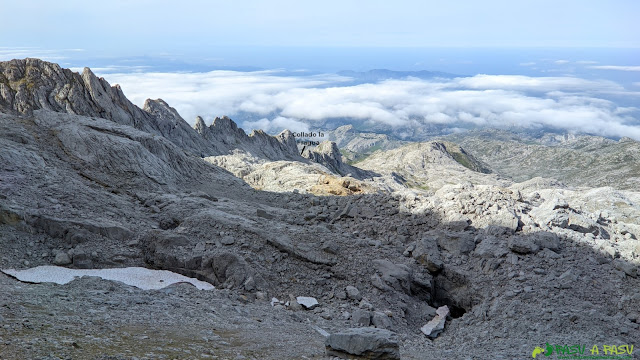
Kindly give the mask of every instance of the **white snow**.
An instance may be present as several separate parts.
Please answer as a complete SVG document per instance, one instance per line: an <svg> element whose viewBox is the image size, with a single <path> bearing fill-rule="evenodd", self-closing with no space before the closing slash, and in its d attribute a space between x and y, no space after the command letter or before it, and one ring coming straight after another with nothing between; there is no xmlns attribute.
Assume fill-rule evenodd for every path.
<svg viewBox="0 0 640 360"><path fill-rule="evenodd" d="M99 277L106 280L118 281L145 290L154 290L161 289L175 283L184 282L190 283L200 290L211 290L215 287L209 283L168 271L164 270L155 270L137 267L99 269L72 269L56 266L39 266L32 268L23 270L7 269L0 270L2 272L24 282L35 283L51 282L58 284L66 284L74 280L83 276L90 276Z"/></svg>

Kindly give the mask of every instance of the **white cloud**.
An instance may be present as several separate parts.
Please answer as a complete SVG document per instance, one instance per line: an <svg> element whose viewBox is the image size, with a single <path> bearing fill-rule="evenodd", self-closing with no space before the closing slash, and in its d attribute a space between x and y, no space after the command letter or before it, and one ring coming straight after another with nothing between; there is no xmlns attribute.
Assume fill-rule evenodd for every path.
<svg viewBox="0 0 640 360"><path fill-rule="evenodd" d="M276 133L285 128L297 131L307 131L318 122L333 118L347 118L352 122L382 124L403 132L409 126L421 126L427 124L442 124L457 128L472 126L502 127L516 125L525 128L549 127L567 131L584 132L606 136L627 136L640 140L640 126L628 125L638 120L632 118L635 108L624 108L600 97L604 94L624 94L629 92L615 82L600 80L588 80L572 77L533 77L514 75L479 75L472 77L428 81L417 79L389 80L374 84L344 85L345 78L332 75L302 76L282 76L276 71L248 72L215 71L207 73L156 73L108 74L107 81L121 84L126 95L137 104L142 104L147 97L162 98L175 108L190 122L198 115L204 115L208 121L219 115L232 115L243 112L261 120L247 121L239 125L249 131L255 127Z"/></svg>
<svg viewBox="0 0 640 360"><path fill-rule="evenodd" d="M246 121L240 124L243 128L248 129L261 129L269 133L277 133L284 129L287 129L293 132L308 132L310 128L308 124L295 119L286 118L286 117L279 116L271 120L265 118L255 121Z"/></svg>
<svg viewBox="0 0 640 360"><path fill-rule="evenodd" d="M559 64L566 64L570 62L571 61L565 60L558 60L554 61L554 63Z"/></svg>
<svg viewBox="0 0 640 360"><path fill-rule="evenodd" d="M204 73L146 73L106 74L96 71L96 75L103 75L112 84L119 83L129 99L140 107L147 98L161 98L177 109L187 121L192 122L198 114L211 121L216 116L236 113L240 110L265 115L269 114L274 108L269 102L272 97L287 91L322 86L347 80L347 78L331 75L290 77L292 76L277 76L278 71L238 72L234 71L215 71Z"/></svg>
<svg viewBox="0 0 640 360"><path fill-rule="evenodd" d="M590 66L588 67L594 69L607 70L630 71L640 71L640 66L627 66L607 65L602 65L598 66Z"/></svg>
<svg viewBox="0 0 640 360"><path fill-rule="evenodd" d="M588 80L572 77L532 77L517 75L478 75L473 77L456 79L456 82L461 86L474 89L502 89L507 90L530 91L546 92L558 90L583 92L588 91L602 92L609 91L622 91L623 87L611 81L601 80Z"/></svg>

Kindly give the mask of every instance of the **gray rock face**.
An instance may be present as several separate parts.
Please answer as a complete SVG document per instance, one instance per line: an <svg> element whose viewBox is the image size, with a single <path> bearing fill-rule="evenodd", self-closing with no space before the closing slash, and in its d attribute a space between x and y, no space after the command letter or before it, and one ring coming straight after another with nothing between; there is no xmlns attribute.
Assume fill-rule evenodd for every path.
<svg viewBox="0 0 640 360"><path fill-rule="evenodd" d="M396 360L400 359L399 346L398 340L393 332L384 329L370 328L353 328L336 333L330 334L325 343L327 355L345 358L368 359L387 360Z"/></svg>
<svg viewBox="0 0 640 360"><path fill-rule="evenodd" d="M370 177L376 174L374 172L366 171L344 163L342 160L342 156L335 142L327 141L323 141L316 147L304 151L303 156L312 161L323 165L335 173L345 176L349 176L360 179Z"/></svg>
<svg viewBox="0 0 640 360"><path fill-rule="evenodd" d="M388 260L382 259L373 260L373 266L381 275L381 279L390 286L400 291L409 292L411 287L411 270L408 266L401 264L394 264Z"/></svg>
<svg viewBox="0 0 640 360"><path fill-rule="evenodd" d="M486 258L498 258L503 256L507 254L509 250L505 241L495 236L487 235L481 237L481 241L476 247L474 251L476 255Z"/></svg>
<svg viewBox="0 0 640 360"><path fill-rule="evenodd" d="M523 254L535 253L541 249L532 239L516 236L509 239L508 245L510 249L514 252L518 253Z"/></svg>
<svg viewBox="0 0 640 360"><path fill-rule="evenodd" d="M596 187L611 186L621 189L634 190L640 188L640 165L639 158L640 142L633 140L617 141L599 136L546 134L541 137L495 129L469 131L465 133L447 136L450 140L460 144L483 161L491 165L493 170L520 182L539 176L554 178L568 185Z"/></svg>
<svg viewBox="0 0 640 360"><path fill-rule="evenodd" d="M376 327L376 328L389 329L392 327L392 323L390 317L386 314L382 312L377 311L373 313L371 320L372 325Z"/></svg>
<svg viewBox="0 0 640 360"><path fill-rule="evenodd" d="M468 254L475 249L476 244L474 239L472 235L464 232L444 232L437 238L437 242L439 246L448 251L455 254L462 255Z"/></svg>
<svg viewBox="0 0 640 360"><path fill-rule="evenodd" d="M326 131L327 140L335 142L338 147L344 151L346 159L351 161L358 160L367 156L378 150L389 150L401 146L404 142L394 138L388 135L382 134L359 132L351 125L343 125L332 131Z"/></svg>

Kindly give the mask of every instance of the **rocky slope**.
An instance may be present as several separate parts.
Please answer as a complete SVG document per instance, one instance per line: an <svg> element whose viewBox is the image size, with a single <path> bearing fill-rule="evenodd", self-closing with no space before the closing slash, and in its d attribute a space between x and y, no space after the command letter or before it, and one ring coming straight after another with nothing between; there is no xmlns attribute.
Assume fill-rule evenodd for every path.
<svg viewBox="0 0 640 360"><path fill-rule="evenodd" d="M537 176L543 176L555 178L567 184L593 187L610 186L622 189L640 189L640 143L629 138L624 138L619 141L589 135L565 135L545 134L540 137L497 130L483 130L448 136L448 139L461 145L491 167L494 171L517 181L524 181Z"/></svg>
<svg viewBox="0 0 640 360"><path fill-rule="evenodd" d="M387 151L378 151L357 164L362 169L375 170L411 188L426 190L436 190L447 184L456 184L464 182L471 182L479 184L507 184L506 179L491 175L485 175L489 172L485 165L481 163L457 145L449 142L428 142L424 143L414 143Z"/></svg>
<svg viewBox="0 0 640 360"><path fill-rule="evenodd" d="M535 347L548 344L634 345L639 337L640 193L604 187L571 189L554 180L538 178L519 183L463 167L457 157L465 155L459 147L441 142L414 144L366 159L374 177L350 180L309 158L269 159L270 153L279 156L291 149L289 137L246 136L229 120L220 117L209 128L199 121L194 132L203 149L164 136L153 123L155 116L140 109L142 122L127 124L107 115L73 114L63 107L50 109L20 98L17 91L6 96L0 120L0 270L54 264L75 268L143 266L173 271L215 284L216 290L200 291L183 284L149 292L109 281L83 277L66 285L20 283L0 272L0 358L5 359L163 359L168 358L327 359L325 344L333 344L330 353L345 355L339 348L355 333L359 348L347 346L349 352L398 359L487 359L529 358ZM323 185L340 187L342 196L316 196L313 191L296 191L313 171L326 172ZM449 308L442 333L428 338L420 330L443 305ZM22 94L51 94L79 75L60 70L66 76L58 81L23 89ZM86 83L78 83L76 104L95 103ZM334 144L317 154L334 155L321 161L339 166ZM33 68L29 73L46 73L52 64L26 60ZM411 181L429 186L429 191L405 186ZM470 156L462 158L472 167L481 165ZM16 65L0 63L3 70L20 65ZM203 160L201 150L213 151ZM11 79L12 89L22 87Z"/></svg>

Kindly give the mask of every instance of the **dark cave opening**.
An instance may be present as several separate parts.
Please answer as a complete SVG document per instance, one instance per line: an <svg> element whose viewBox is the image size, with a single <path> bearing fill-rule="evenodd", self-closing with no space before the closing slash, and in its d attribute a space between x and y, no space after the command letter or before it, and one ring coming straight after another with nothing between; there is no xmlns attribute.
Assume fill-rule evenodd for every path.
<svg viewBox="0 0 640 360"><path fill-rule="evenodd" d="M459 318L472 309L473 300L473 296L470 292L467 279L463 276L455 272L449 271L444 271L434 277L432 299L432 306L436 308L446 305L449 309L451 318Z"/></svg>

